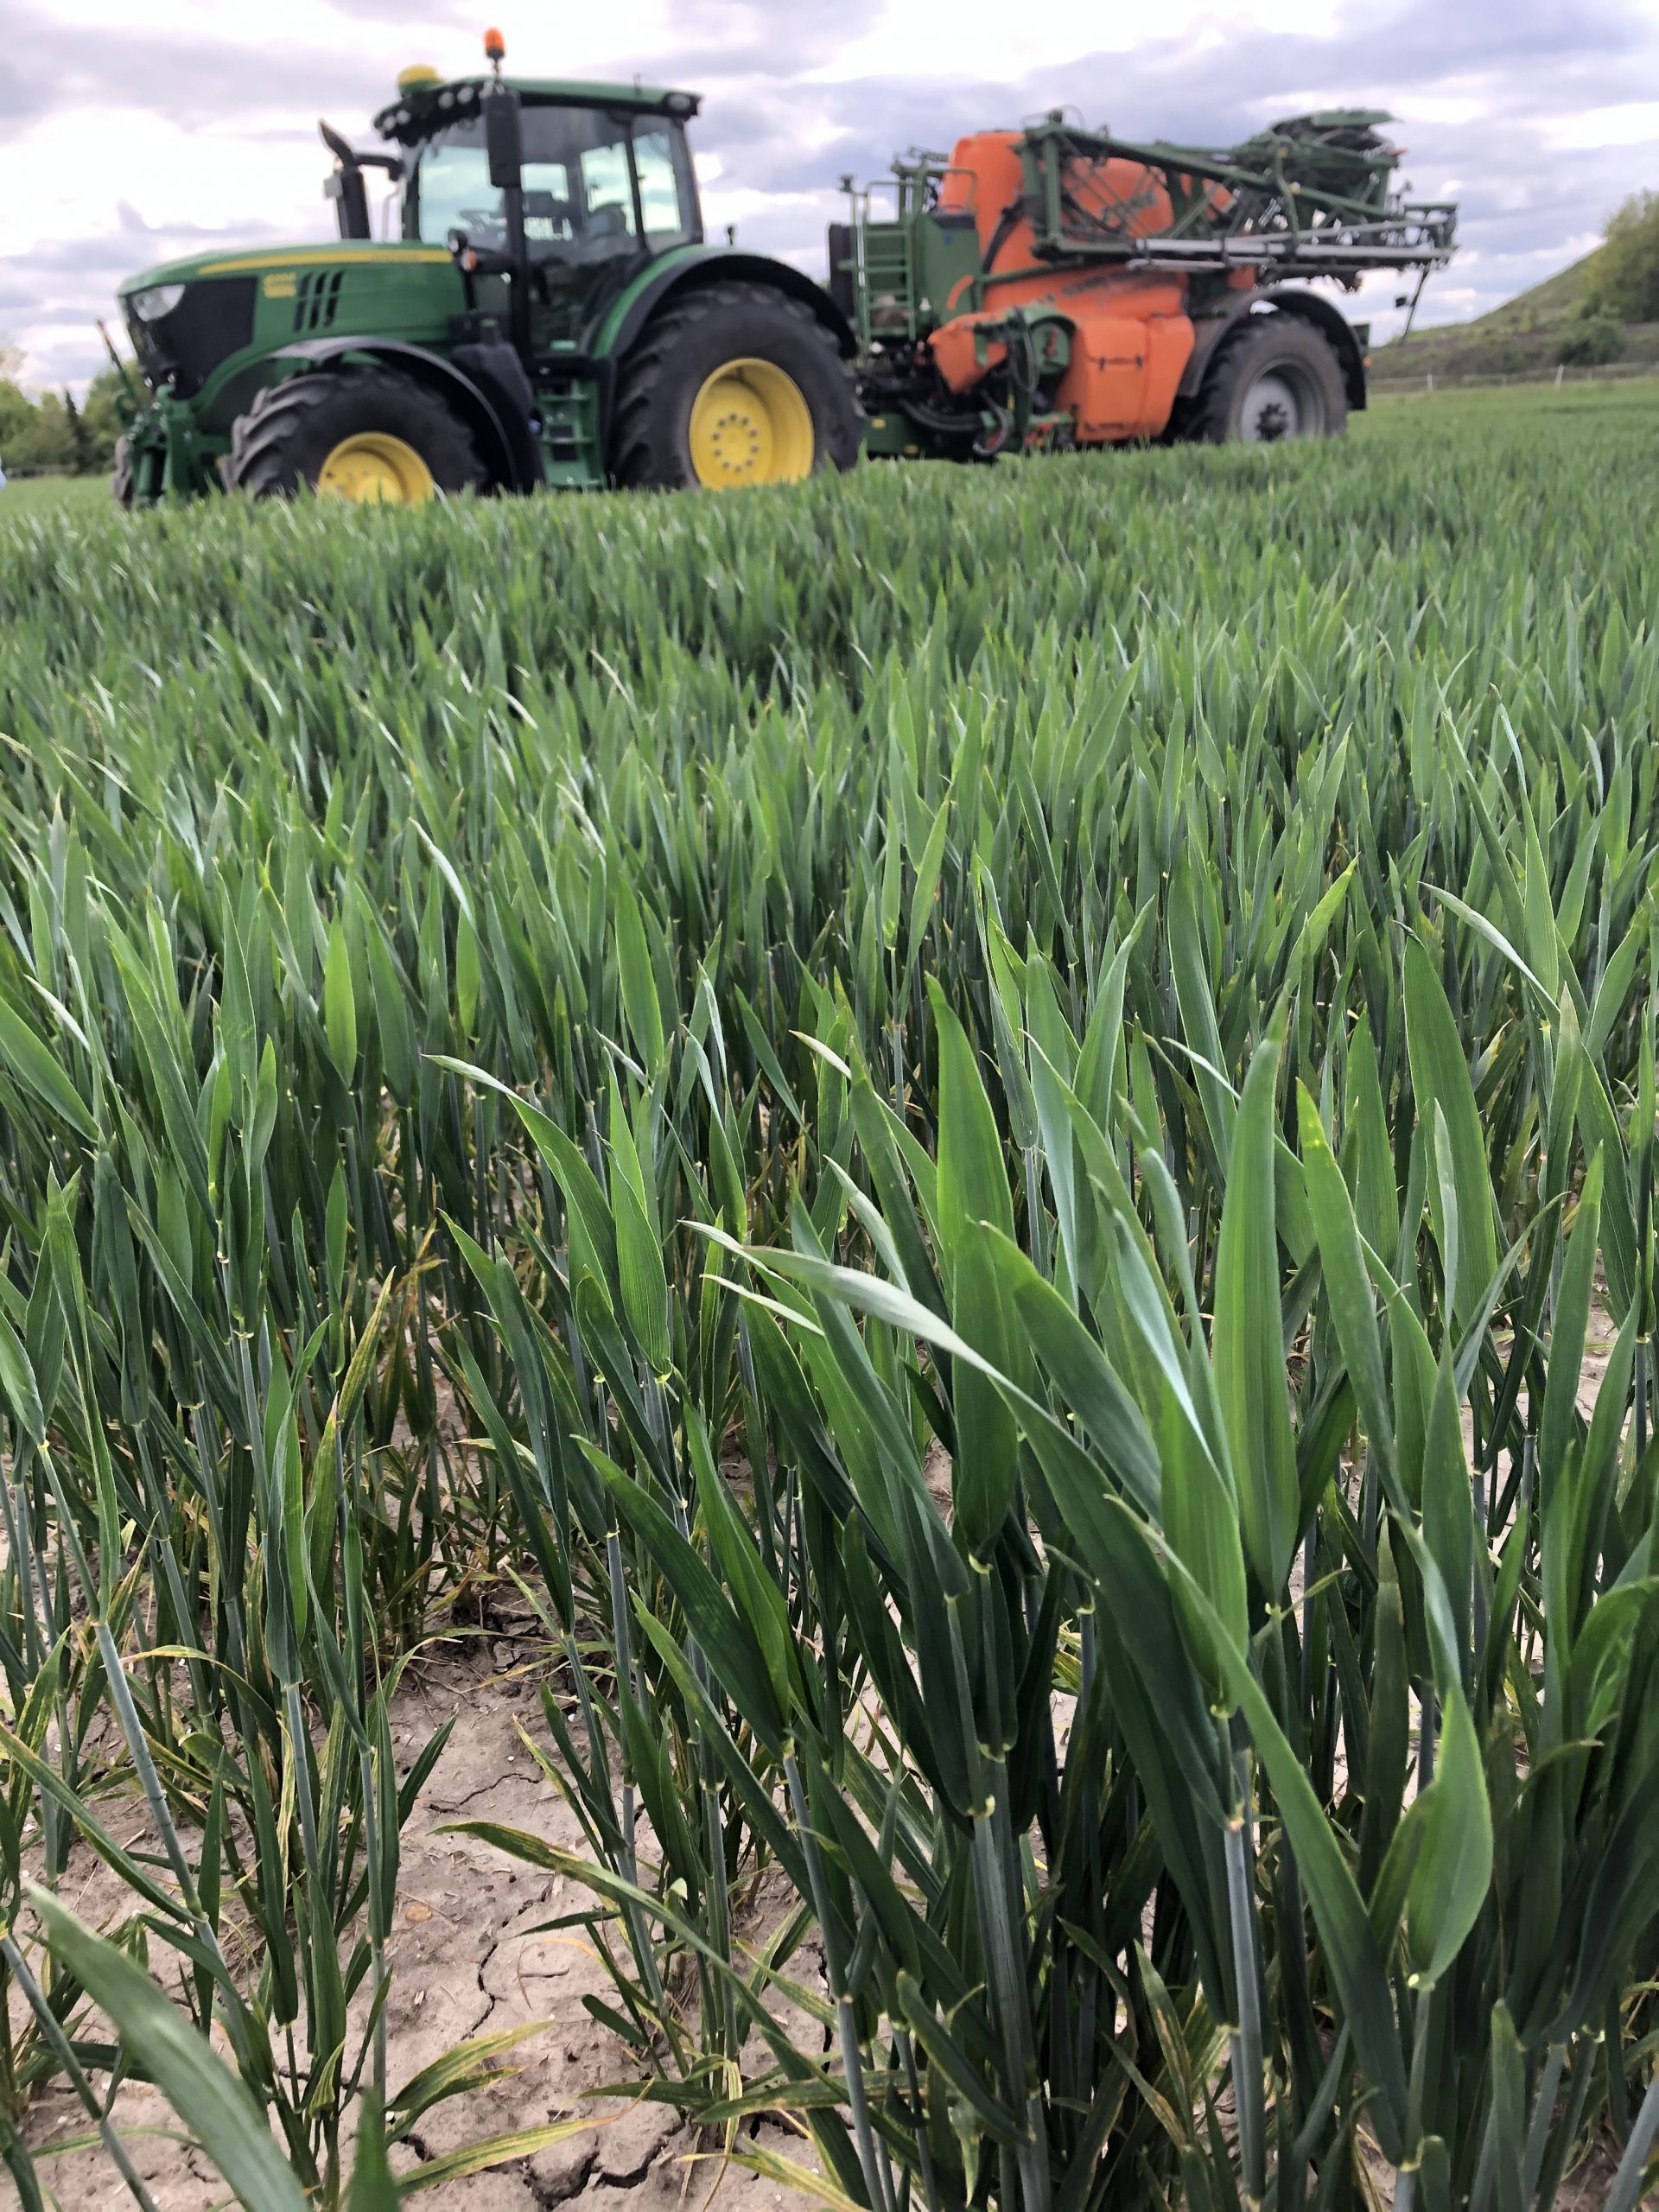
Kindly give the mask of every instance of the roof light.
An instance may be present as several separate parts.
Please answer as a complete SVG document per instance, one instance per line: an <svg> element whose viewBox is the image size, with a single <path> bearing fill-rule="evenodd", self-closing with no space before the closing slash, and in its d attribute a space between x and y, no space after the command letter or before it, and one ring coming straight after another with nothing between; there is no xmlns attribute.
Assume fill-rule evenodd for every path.
<svg viewBox="0 0 1659 2212"><path fill-rule="evenodd" d="M484 48L486 59L491 62L495 72L499 76L505 54L505 39L498 28L489 28L484 33Z"/></svg>

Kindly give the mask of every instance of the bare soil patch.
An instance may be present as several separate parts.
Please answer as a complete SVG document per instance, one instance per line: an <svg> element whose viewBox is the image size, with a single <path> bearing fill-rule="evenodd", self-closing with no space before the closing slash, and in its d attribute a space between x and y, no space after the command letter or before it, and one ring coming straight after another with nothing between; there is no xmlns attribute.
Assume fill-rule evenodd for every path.
<svg viewBox="0 0 1659 2212"><path fill-rule="evenodd" d="M582 2007L582 1995L613 1996L608 1975L579 1934L527 1932L579 1902L563 1878L542 1876L470 1837L439 1833L454 1821L486 1820L525 1829L574 1853L584 1850L577 1823L523 1745L516 1724L542 1732L534 1683L495 1674L486 1646L443 1653L410 1669L394 1704L394 1741L409 1758L450 1713L457 1726L404 1832L388 2016L388 2079L393 2089L460 2040L537 2020L546 2024L510 2053L494 2082L425 2114L400 2163L405 2171L483 2138L591 2113L595 2125L535 2157L422 2192L414 2201L446 2212L524 2212L574 2201L597 2212L626 2203L629 2212L696 2211L711 2197L721 2212L758 2212L783 2204L789 2192L722 2158L719 2142L698 2136L663 2104L588 2099L595 2088L631 2075L632 2054ZM227 2203L229 2191L209 2160L186 2142L165 2099L145 2084L126 2083L117 2096L113 2120L161 2212L207 2212ZM100 2144L62 2151L88 2133L87 2115L72 2094L54 2088L29 2113L24 2133L61 2212L112 2212L128 2196ZM60 1892L90 1925L109 1926L130 1912L131 1896L91 1852L78 1845ZM815 2170L811 2145L779 2126L761 2127L760 2145ZM125 1824L111 1815L117 1834L148 1831L137 1798ZM0 2204L16 2202L10 2183L0 2176Z"/></svg>

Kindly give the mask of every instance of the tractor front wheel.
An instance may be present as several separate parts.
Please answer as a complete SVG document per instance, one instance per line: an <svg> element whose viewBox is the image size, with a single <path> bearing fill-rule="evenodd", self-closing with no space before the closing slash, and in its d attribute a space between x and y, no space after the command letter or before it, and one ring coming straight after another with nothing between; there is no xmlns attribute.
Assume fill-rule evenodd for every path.
<svg viewBox="0 0 1659 2212"><path fill-rule="evenodd" d="M396 372L365 368L300 374L258 392L250 410L235 423L226 476L229 486L254 496L286 496L308 486L323 497L365 504L412 505L485 484L485 472L470 433L441 398L413 378Z"/></svg>
<svg viewBox="0 0 1659 2212"><path fill-rule="evenodd" d="M1244 318L1222 341L1206 374L1193 434L1211 442L1275 442L1285 439L1338 435L1344 429L1349 406L1341 367L1332 346L1309 324L1284 313Z"/></svg>
<svg viewBox="0 0 1659 2212"><path fill-rule="evenodd" d="M833 335L805 303L762 284L724 283L702 285L668 305L649 325L620 367L612 448L613 475L622 486L723 489L795 481L826 467L851 468L861 450L863 423L849 374Z"/></svg>

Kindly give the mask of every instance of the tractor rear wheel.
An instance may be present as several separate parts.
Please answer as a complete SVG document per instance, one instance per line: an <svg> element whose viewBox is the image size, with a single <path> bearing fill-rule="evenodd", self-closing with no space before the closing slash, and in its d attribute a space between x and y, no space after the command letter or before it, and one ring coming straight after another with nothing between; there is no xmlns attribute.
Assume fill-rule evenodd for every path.
<svg viewBox="0 0 1659 2212"><path fill-rule="evenodd" d="M1317 329L1286 313L1245 318L1221 341L1206 373L1192 434L1212 442L1274 442L1284 439L1337 435L1344 429L1349 405L1341 366L1332 348Z"/></svg>
<svg viewBox="0 0 1659 2212"><path fill-rule="evenodd" d="M832 334L805 303L764 284L723 283L702 285L670 304L651 323L620 368L612 446L612 474L623 486L721 489L798 480L821 469L852 467L861 448L863 423L850 377Z"/></svg>
<svg viewBox="0 0 1659 2212"><path fill-rule="evenodd" d="M235 422L226 475L227 485L253 496L291 495L307 486L321 496L367 504L410 505L484 485L486 474L468 429L435 394L406 374L367 368L302 373L258 392L249 411Z"/></svg>
<svg viewBox="0 0 1659 2212"><path fill-rule="evenodd" d="M111 488L116 502L124 508L131 508L134 499L134 475L129 439L124 435L117 439L114 449Z"/></svg>

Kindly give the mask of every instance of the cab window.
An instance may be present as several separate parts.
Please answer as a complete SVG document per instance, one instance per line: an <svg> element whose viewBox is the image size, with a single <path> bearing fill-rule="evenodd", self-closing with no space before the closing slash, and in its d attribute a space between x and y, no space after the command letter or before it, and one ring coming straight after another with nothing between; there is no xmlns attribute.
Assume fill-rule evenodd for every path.
<svg viewBox="0 0 1659 2212"><path fill-rule="evenodd" d="M658 248L687 237L690 232L676 153L683 160L683 141L678 133L642 125L636 127L633 147L646 235L652 245Z"/></svg>
<svg viewBox="0 0 1659 2212"><path fill-rule="evenodd" d="M655 251L696 237L695 206L683 136L647 117L629 120L605 111L531 105L523 115L524 230L531 251L558 258L593 259L639 251L641 214L646 247ZM434 134L423 148L411 175L404 208L404 236L442 244L457 229L479 245L499 245L506 236L502 194L490 185L482 117L472 114Z"/></svg>
<svg viewBox="0 0 1659 2212"><path fill-rule="evenodd" d="M584 149L580 158L582 194L582 244L592 250L609 241L635 238L635 220L626 137L622 137Z"/></svg>
<svg viewBox="0 0 1659 2212"><path fill-rule="evenodd" d="M476 243L486 245L505 238L502 194L490 184L486 155L482 143L467 143L461 134L473 127L463 123L423 149L417 171L418 218L415 235L432 244L444 244L451 230L461 229ZM523 175L526 201L526 232L532 243L570 237L569 170L563 162L526 160Z"/></svg>

